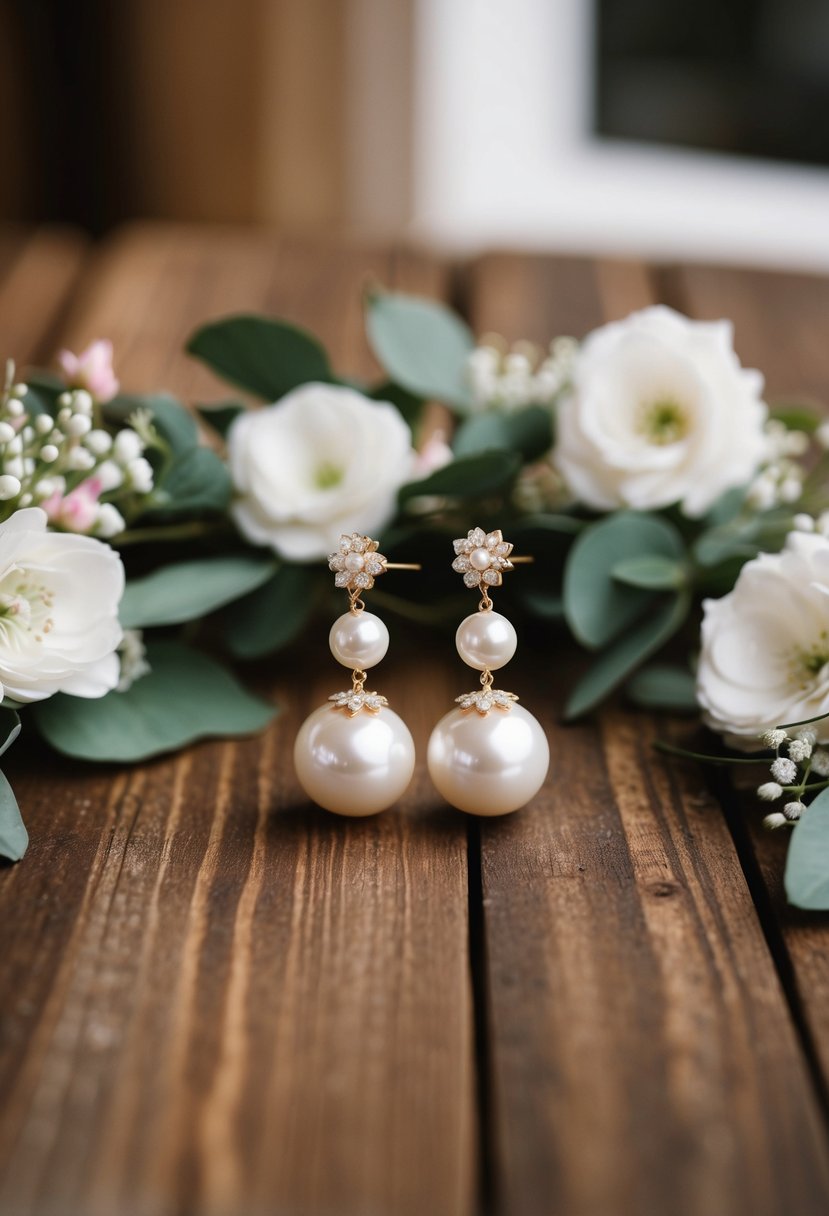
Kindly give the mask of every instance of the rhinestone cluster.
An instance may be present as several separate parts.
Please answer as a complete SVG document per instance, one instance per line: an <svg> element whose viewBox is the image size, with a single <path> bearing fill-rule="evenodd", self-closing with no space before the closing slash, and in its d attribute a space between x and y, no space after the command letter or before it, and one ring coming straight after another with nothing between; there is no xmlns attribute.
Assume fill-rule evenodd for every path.
<svg viewBox="0 0 829 1216"><path fill-rule="evenodd" d="M486 716L494 707L505 711L510 710L513 702L517 702L518 698L515 694L501 690L496 690L485 688L458 696L456 700L463 710L475 709L480 715Z"/></svg>
<svg viewBox="0 0 829 1216"><path fill-rule="evenodd" d="M329 700L334 703L332 708L346 710L352 717L364 709L375 714L379 712L381 708L389 704L385 697L374 692L353 690L338 692L330 696Z"/></svg>
<svg viewBox="0 0 829 1216"><path fill-rule="evenodd" d="M376 577L386 572L387 557L377 552L378 542L354 532L350 535L344 534L339 539L337 552L329 556L329 569L335 573L335 587L351 591L366 591L372 588Z"/></svg>
<svg viewBox="0 0 829 1216"><path fill-rule="evenodd" d="M452 569L463 575L464 584L470 588L483 587L496 587L502 585L502 573L513 569L513 565L508 559L513 547L511 543L504 541L500 529L486 534L481 528L476 527L470 530L466 538L460 538L453 541L456 556Z"/></svg>

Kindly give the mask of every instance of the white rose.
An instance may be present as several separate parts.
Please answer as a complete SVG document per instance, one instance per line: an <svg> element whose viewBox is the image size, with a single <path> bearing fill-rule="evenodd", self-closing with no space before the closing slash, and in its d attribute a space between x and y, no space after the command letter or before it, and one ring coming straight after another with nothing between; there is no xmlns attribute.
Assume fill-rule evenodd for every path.
<svg viewBox="0 0 829 1216"><path fill-rule="evenodd" d="M120 558L110 546L89 537L68 533L48 532L46 513L37 507L19 510L0 526L0 695L25 703L40 701L59 691L94 699L117 687L120 666L116 651L122 637L117 608L124 589L124 569Z"/></svg>
<svg viewBox="0 0 829 1216"><path fill-rule="evenodd" d="M778 554L763 554L745 564L732 591L721 599L703 602L702 648L697 677L697 695L709 725L750 749L765 746L759 736L771 727L801 721L829 712L829 540L820 534L790 533L784 550ZM818 742L829 742L829 720L813 724Z"/></svg>
<svg viewBox="0 0 829 1216"><path fill-rule="evenodd" d="M759 372L742 368L734 350L730 322L698 322L658 305L597 329L584 340L572 368L572 388L558 408L555 460L575 497L586 506L606 512L617 508L654 509L677 503L689 518L703 515L727 489L748 484L764 458L766 447L763 428L768 411L762 399L763 379Z"/></svg>
<svg viewBox="0 0 829 1216"><path fill-rule="evenodd" d="M398 488L411 478L415 458L409 429L395 406L370 400L352 389L312 382L289 393L276 404L239 415L228 432L229 467L239 496L231 509L242 534L254 544L268 545L286 559L304 561L324 557L336 548L341 534L354 532L375 535L393 518Z"/></svg>

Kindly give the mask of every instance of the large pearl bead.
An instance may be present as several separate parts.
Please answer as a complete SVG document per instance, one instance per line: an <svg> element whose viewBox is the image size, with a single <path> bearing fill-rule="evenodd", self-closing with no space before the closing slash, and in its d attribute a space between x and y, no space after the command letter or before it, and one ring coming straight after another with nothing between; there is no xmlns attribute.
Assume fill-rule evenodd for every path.
<svg viewBox="0 0 829 1216"><path fill-rule="evenodd" d="M514 703L509 711L493 710L484 717L473 710L453 709L438 722L430 737L427 756L428 770L437 789L447 802L462 811L483 816L503 815L519 809L535 796L545 780L549 763L549 745L543 730L535 718L520 705Z"/></svg>
<svg viewBox="0 0 829 1216"><path fill-rule="evenodd" d="M414 768L415 752L412 736L402 719L388 707L382 707L376 715L364 710L352 716L327 704L314 711L305 721L299 731L294 748L294 764L299 782L310 799L331 812L347 816L366 816L384 810L398 800L410 783Z"/></svg>
<svg viewBox="0 0 829 1216"><path fill-rule="evenodd" d="M334 622L329 633L329 645L334 658L343 665L351 669L367 670L380 662L387 653L389 645L389 634L385 623L378 617L366 611L356 613L345 613Z"/></svg>
<svg viewBox="0 0 829 1216"><path fill-rule="evenodd" d="M511 622L499 613L490 610L476 612L464 619L456 631L456 647L464 663L477 670L496 670L506 665L514 655L517 647L517 633Z"/></svg>

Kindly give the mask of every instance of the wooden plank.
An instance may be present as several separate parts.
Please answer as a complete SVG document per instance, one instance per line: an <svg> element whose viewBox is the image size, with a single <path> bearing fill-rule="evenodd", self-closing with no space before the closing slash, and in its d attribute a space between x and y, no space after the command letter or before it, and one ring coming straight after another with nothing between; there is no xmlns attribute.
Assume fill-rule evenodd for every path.
<svg viewBox="0 0 829 1216"><path fill-rule="evenodd" d="M87 253L88 243L82 235L70 229L43 228L35 230L4 231L0 237L0 359L14 358L19 368L51 355L55 332L76 288Z"/></svg>
<svg viewBox="0 0 829 1216"><path fill-rule="evenodd" d="M742 357L767 372L769 396L814 394L825 409L829 403L829 368L824 331L829 301L829 279L797 274L773 276L759 272L696 267L671 271L666 283L671 299L694 316L728 315L735 324L735 344ZM804 1031L821 1067L824 1086L829 1087L829 916L802 912L787 905L782 883L788 834L766 832L762 827L762 816L768 811L749 790L739 799L744 841L760 885L766 896L770 939L781 947L784 967L788 972L793 998L804 1021Z"/></svg>
<svg viewBox="0 0 829 1216"><path fill-rule="evenodd" d="M647 716L610 708L591 723L564 729L555 718L564 694L561 666L549 661L549 669L515 687L549 732L552 760L549 784L533 806L512 819L481 825L485 960L489 979L490 1123L494 1184L505 1212L567 1216L757 1214L825 1212L829 1192L827 1141L808 1068L725 820L697 771L663 764L650 749L655 736L669 727ZM547 340L557 332L577 332L651 302L653 280L641 267L520 257L481 261L471 275L470 309L473 328Z"/></svg>
<svg viewBox="0 0 829 1216"><path fill-rule="evenodd" d="M0 1208L18 1216L211 1214L460 1214L471 1211L475 1171L471 996L468 979L466 827L435 809L422 764L399 811L367 821L343 821L308 807L296 786L290 757L294 735L304 715L337 685L322 634L303 643L260 676L285 706L279 721L259 739L202 745L133 770L104 770L55 760L47 778L36 750L19 756L13 778L30 825L33 846L23 864L0 872L0 1005L6 1009L0 1077ZM219 399L224 390L181 354L180 343L197 321L235 308L268 309L310 326L326 340L341 371L364 375L372 369L361 336L359 290L364 274L431 295L445 291L445 271L431 259L380 251L302 246L253 235L149 227L127 231L101 256L63 336L72 345L106 333L116 341L119 373L130 388L158 386ZM393 647L377 681L423 741L439 709L423 662L394 656L401 630L390 622Z"/></svg>

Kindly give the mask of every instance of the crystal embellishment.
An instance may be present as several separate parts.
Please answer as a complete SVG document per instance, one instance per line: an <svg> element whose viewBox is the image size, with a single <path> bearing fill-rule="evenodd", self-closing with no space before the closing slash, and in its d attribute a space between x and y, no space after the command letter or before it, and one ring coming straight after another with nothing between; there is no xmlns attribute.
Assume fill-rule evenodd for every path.
<svg viewBox="0 0 829 1216"><path fill-rule="evenodd" d="M335 573L335 587L355 592L368 591L373 587L375 578L386 572L387 558L378 552L378 542L357 533L343 534L340 538L337 551L329 556L329 569Z"/></svg>
<svg viewBox="0 0 829 1216"><path fill-rule="evenodd" d="M470 530L466 538L458 538L453 541L456 557L452 564L453 570L462 575L464 583L470 589L480 587L486 588L501 586L503 573L513 569L513 563L508 559L514 545L505 541L499 529L486 534L481 528L477 527Z"/></svg>
<svg viewBox="0 0 829 1216"><path fill-rule="evenodd" d="M389 704L385 697L374 692L357 691L353 690L337 692L329 697L334 709L343 709L352 717L364 709L373 714L377 714L381 708Z"/></svg>
<svg viewBox="0 0 829 1216"><path fill-rule="evenodd" d="M482 716L486 716L492 709L499 709L506 712L510 710L513 702L519 701L515 694L506 691L483 688L483 689L463 694L455 699L463 711L474 709Z"/></svg>

